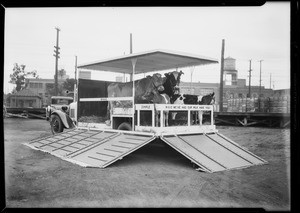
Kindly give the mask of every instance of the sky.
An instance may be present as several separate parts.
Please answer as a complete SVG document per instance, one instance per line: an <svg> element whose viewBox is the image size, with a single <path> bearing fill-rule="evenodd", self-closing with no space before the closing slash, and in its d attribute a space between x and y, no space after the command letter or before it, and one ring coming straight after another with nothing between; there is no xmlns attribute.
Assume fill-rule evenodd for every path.
<svg viewBox="0 0 300 213"><path fill-rule="evenodd" d="M260 60L263 60L261 68L262 84L266 88L279 89L285 89L290 88L290 2L268 2L262 6L258 7L127 7L73 8L5 8L4 91L8 94L14 88L13 84L7 83L15 63L26 65L25 71L36 70L40 78L54 78L55 68L54 46L56 45L56 26L61 29L59 34L60 58L58 64L58 69L65 69L70 77L74 77L76 55L78 65L86 63L129 54L130 50L130 32L133 37L133 53L143 52L155 49L162 49L178 51L215 58L220 62L221 54L222 39L225 39L225 58L229 56L236 59L236 67L239 79L247 79L248 86L249 60L251 60L252 71L251 86L259 86ZM194 68L192 79L190 73L192 68L186 68L182 77L182 81L220 83L220 63L211 65L199 66ZM112 80L116 77L108 73L93 73L92 78L103 80Z"/></svg>

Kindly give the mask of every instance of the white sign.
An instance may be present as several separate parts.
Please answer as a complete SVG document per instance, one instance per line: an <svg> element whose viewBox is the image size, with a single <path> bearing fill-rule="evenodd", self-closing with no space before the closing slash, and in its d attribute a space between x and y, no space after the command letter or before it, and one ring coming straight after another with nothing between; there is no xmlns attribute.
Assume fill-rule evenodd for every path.
<svg viewBox="0 0 300 213"><path fill-rule="evenodd" d="M212 110L213 108L213 106L211 105L156 105L156 109L161 110Z"/></svg>
<svg viewBox="0 0 300 213"><path fill-rule="evenodd" d="M132 102L133 98L131 97L107 97L109 98L105 97L101 97L103 98L80 98L80 102L84 102L99 101L124 101L129 100L129 101L131 100Z"/></svg>

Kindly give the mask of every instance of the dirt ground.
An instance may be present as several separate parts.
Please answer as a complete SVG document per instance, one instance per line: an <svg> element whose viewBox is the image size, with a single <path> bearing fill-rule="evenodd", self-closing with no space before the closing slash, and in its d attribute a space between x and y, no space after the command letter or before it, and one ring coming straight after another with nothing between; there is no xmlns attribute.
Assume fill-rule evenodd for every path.
<svg viewBox="0 0 300 213"><path fill-rule="evenodd" d="M243 208L252 207L263 208L267 210L290 210L290 129L257 128L253 127L217 127L219 132L230 138L250 151L266 160L268 164L241 169L214 173L207 173L196 171L189 160L176 151L159 141L145 146L104 169L81 167L46 153L32 149L22 144L36 138L51 134L48 122L44 120L30 119L17 119L10 118L4 119L5 159L5 182L6 206L15 208L22 207L152 207L235 207Z"/></svg>

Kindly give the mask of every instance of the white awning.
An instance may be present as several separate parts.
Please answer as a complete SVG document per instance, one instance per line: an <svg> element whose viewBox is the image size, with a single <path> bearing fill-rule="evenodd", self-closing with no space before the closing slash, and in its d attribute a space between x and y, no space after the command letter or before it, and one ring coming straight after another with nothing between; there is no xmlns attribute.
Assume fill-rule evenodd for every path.
<svg viewBox="0 0 300 213"><path fill-rule="evenodd" d="M80 69L85 69L99 71L107 71L121 73L126 73L130 74L133 72L132 63L131 59L138 59L135 68L135 74L172 69L181 68L192 66L204 65L209 64L218 63L217 59L202 56L191 54L174 51L164 50L153 50L151 51L131 54L99 61L88 63L82 64L77 67Z"/></svg>

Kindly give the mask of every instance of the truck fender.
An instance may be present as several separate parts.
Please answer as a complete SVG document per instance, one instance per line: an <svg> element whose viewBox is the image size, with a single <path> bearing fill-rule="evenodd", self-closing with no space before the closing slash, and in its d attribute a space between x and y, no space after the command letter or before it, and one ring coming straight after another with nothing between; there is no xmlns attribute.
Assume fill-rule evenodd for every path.
<svg viewBox="0 0 300 213"><path fill-rule="evenodd" d="M75 127L75 126L71 118L65 113L59 110L56 110L52 112L51 115L55 114L59 116L65 128L67 129Z"/></svg>

